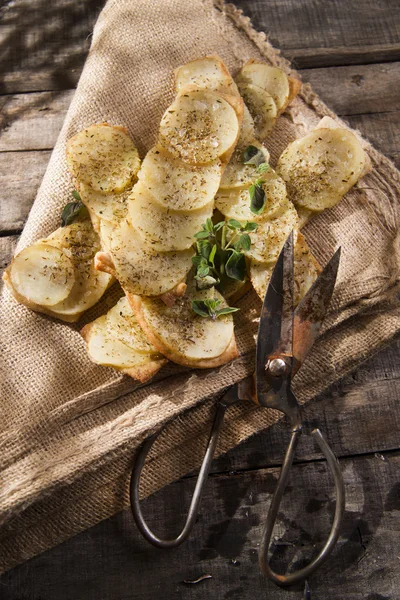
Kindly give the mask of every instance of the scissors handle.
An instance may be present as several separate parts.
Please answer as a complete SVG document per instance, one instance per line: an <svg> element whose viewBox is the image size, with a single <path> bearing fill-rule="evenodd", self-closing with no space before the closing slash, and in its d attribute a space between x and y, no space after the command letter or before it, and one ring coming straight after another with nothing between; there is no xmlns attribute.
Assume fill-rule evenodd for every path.
<svg viewBox="0 0 400 600"><path fill-rule="evenodd" d="M309 577L328 557L334 548L339 536L345 508L345 491L343 479L339 464L334 454L319 429L311 431L327 461L328 467L334 478L336 497L336 505L334 519L328 539L316 558L303 568L293 573L282 575L275 573L269 565L268 552L273 531L279 508L288 480L291 467L302 430L301 426L293 429L275 492L272 499L260 545L259 562L261 571L276 584L282 586L288 586L299 582Z"/></svg>
<svg viewBox="0 0 400 600"><path fill-rule="evenodd" d="M187 539L195 522L204 487L210 468L212 462L227 406L224 402L219 402L213 424L204 458L200 470L185 524L179 535L175 538L171 539L161 539L151 531L145 520L140 505L139 492L140 476L147 456L150 450L161 431L158 432L149 437L143 444L140 450L133 468L130 485L130 500L133 516L139 530L145 539L153 545L159 548L173 548L178 546Z"/></svg>

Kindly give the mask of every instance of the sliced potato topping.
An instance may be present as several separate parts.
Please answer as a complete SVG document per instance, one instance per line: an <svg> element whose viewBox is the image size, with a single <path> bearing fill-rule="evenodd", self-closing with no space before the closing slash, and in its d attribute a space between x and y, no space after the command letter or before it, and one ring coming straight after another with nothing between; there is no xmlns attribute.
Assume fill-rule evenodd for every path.
<svg viewBox="0 0 400 600"><path fill-rule="evenodd" d="M255 165L248 165L244 164L244 152L247 146L241 147L237 146L228 164L225 169L221 179L220 187L225 188L244 188L249 186L253 181L259 177L263 178L263 175L257 175ZM263 145L256 140L253 140L248 144L259 148L265 157L265 162L268 163L269 159L269 152Z"/></svg>
<svg viewBox="0 0 400 600"><path fill-rule="evenodd" d="M245 221L262 222L274 216L287 208L288 205L285 182L271 169L262 174L263 182L262 186L265 194L265 203L263 211L258 215L253 213L250 209L250 199L249 188L221 188L215 198L215 206L223 215L229 219L235 219L241 221Z"/></svg>
<svg viewBox="0 0 400 600"><path fill-rule="evenodd" d="M178 92L188 85L193 85L200 89L204 89L222 91L225 93L238 94L237 87L225 65L219 57L215 56L207 56L202 58L196 59L181 66L175 71L175 87Z"/></svg>
<svg viewBox="0 0 400 600"><path fill-rule="evenodd" d="M103 193L119 193L128 187L134 179L140 166L140 161L137 150L132 140L124 129L103 124L95 124L81 131L71 138L67 144L67 162L69 170L77 180L90 186L93 190Z"/></svg>
<svg viewBox="0 0 400 600"><path fill-rule="evenodd" d="M320 266L312 254L302 234L298 232L294 250L294 305L297 306L313 284L321 270ZM255 290L263 302L263 300L276 262L264 263L259 263L251 260L250 275L251 281Z"/></svg>
<svg viewBox="0 0 400 600"><path fill-rule="evenodd" d="M161 121L159 139L160 145L169 151L174 156L190 164L207 164L221 158L232 150L238 138L240 126L236 112L230 103L221 95L215 92L207 90L182 91L164 114Z"/></svg>
<svg viewBox="0 0 400 600"><path fill-rule="evenodd" d="M136 184L130 197L128 205L130 222L141 235L143 242L150 244L155 251L185 250L191 247L195 240L193 235L201 229L207 218L211 218L213 211L214 204L213 200L207 205L196 211L178 212L163 207L155 203L152 196L142 181Z"/></svg>
<svg viewBox="0 0 400 600"><path fill-rule="evenodd" d="M160 147L154 147L149 151L144 160L138 175L140 181L143 181L150 191L156 202L168 209L179 211L184 211L200 209L212 201L219 187L222 171L222 166L219 160L210 165L195 167L173 158Z"/></svg>
<svg viewBox="0 0 400 600"><path fill-rule="evenodd" d="M20 252L13 260L9 269L10 282L18 294L29 302L47 307L51 307L67 298L73 288L75 281L74 267L72 261L58 248L42 242L38 242Z"/></svg>
<svg viewBox="0 0 400 600"><path fill-rule="evenodd" d="M116 222L125 217L127 212L127 199L130 192L130 187L125 191L119 194L109 193L105 194L92 189L86 184L79 184L79 192L83 202L91 212L92 212L100 219Z"/></svg>
<svg viewBox="0 0 400 600"><path fill-rule="evenodd" d="M256 137L255 132L255 128L254 121L247 106L244 103L243 110L243 118L240 129L240 132L236 147L243 150L249 145L253 143Z"/></svg>
<svg viewBox="0 0 400 600"><path fill-rule="evenodd" d="M298 228L298 216L294 206L288 202L286 210L274 218L258 224L257 230L250 233L251 241L251 245L250 249L246 254L250 257L259 262L271 262L276 260L287 238L292 230Z"/></svg>
<svg viewBox="0 0 400 600"><path fill-rule="evenodd" d="M143 331L138 323L127 298L124 296L119 300L115 306L108 311L107 316L107 330L109 334L117 338L122 342L133 348L139 353L157 353L155 347L149 343Z"/></svg>
<svg viewBox="0 0 400 600"><path fill-rule="evenodd" d="M85 263L81 263L75 266L75 283L69 295L61 302L51 307L52 311L59 317L68 316L79 315L93 306L97 303L111 284L114 279L109 274L98 271L94 268L93 259Z"/></svg>
<svg viewBox="0 0 400 600"><path fill-rule="evenodd" d="M85 328L81 331L87 343L88 353L92 361L103 366L108 366L123 370L135 367L143 366L149 359L149 355L141 352L137 352L134 348L129 346L113 335L110 334L107 328L107 316L104 315L92 322L89 331Z"/></svg>
<svg viewBox="0 0 400 600"><path fill-rule="evenodd" d="M109 247L115 267L117 278L125 290L133 294L153 296L161 295L169 291L185 279L192 265L191 258L193 254L193 249L177 252L156 252L151 245L143 241L138 231L125 219L118 224L113 230L109 242Z"/></svg>
<svg viewBox="0 0 400 600"><path fill-rule="evenodd" d="M240 93L254 121L255 133L255 137L260 140L264 140L267 136L274 126L277 118L277 107L273 98L272 95L257 85L244 83L239 83L238 85Z"/></svg>
<svg viewBox="0 0 400 600"><path fill-rule="evenodd" d="M286 106L289 98L290 92L289 77L280 69L254 60L250 60L244 66L238 74L235 79L238 84L241 83L254 85L260 87L271 95L275 102L277 110L280 111Z"/></svg>
<svg viewBox="0 0 400 600"><path fill-rule="evenodd" d="M202 300L213 297L221 301L221 306L227 306L222 296L216 290L209 290L197 291L194 285L190 285L186 295L175 302L173 306L166 306L161 300L135 296L133 306L137 318L147 336L158 349L163 354L178 364L199 366L199 361L210 360L222 356L230 344L233 337L233 322L232 315L227 315L219 318L214 321L210 318L205 318L198 315L192 310L192 300Z"/></svg>
<svg viewBox="0 0 400 600"><path fill-rule="evenodd" d="M310 210L318 212L335 205L357 181L363 172L366 161L366 155L360 143L354 134L344 128L321 128L311 132L304 137L291 143L279 158L277 170L286 182L289 197L295 204Z"/></svg>
<svg viewBox="0 0 400 600"><path fill-rule="evenodd" d="M76 264L87 261L93 258L95 254L100 248L100 241L98 236L94 230L90 221L84 221L82 222L76 222L64 227L60 227L47 237L43 242L56 247L60 249Z"/></svg>

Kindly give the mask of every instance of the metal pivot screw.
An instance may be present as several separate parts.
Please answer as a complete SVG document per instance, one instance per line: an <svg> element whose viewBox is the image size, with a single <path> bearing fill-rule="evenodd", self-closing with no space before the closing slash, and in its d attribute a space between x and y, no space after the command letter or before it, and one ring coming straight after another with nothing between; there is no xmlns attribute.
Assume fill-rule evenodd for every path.
<svg viewBox="0 0 400 600"><path fill-rule="evenodd" d="M287 369L287 365L285 361L280 358L276 358L271 360L267 362L266 369L269 371L272 376L277 377L282 376L286 373Z"/></svg>

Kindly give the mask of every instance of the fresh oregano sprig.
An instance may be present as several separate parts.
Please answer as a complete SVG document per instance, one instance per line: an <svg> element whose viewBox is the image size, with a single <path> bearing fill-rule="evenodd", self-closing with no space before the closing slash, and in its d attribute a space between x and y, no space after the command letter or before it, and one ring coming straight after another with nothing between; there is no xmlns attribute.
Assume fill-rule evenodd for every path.
<svg viewBox="0 0 400 600"><path fill-rule="evenodd" d="M246 165L253 165L255 168L255 174L260 175L266 172L270 167L266 162L264 154L260 148L250 145L245 149L243 157L244 163ZM262 213L264 209L266 199L265 192L263 188L263 179L258 177L249 188L250 206L250 211L257 215Z"/></svg>
<svg viewBox="0 0 400 600"><path fill-rule="evenodd" d="M82 202L81 196L75 188L71 193L75 201L67 203L64 207L61 214L61 226L64 227L69 225L74 222L75 219L79 217L86 216L87 210L85 206Z"/></svg>
<svg viewBox="0 0 400 600"><path fill-rule="evenodd" d="M244 252L249 250L251 246L251 239L249 233L257 229L257 224L252 222L242 223L234 219L213 224L209 218L202 226L202 230L195 234L196 242L196 256L192 258L193 263L196 268L196 273L195 277L198 289L208 289L212 287L220 287L223 292L223 281L227 278L243 281L246 275L246 264Z"/></svg>
<svg viewBox="0 0 400 600"><path fill-rule="evenodd" d="M198 300L192 300L192 308L194 312L201 316L206 318L211 317L212 320L216 320L218 317L229 314L233 313L239 310L238 308L225 306L227 307L218 308L221 304L221 300L210 298L212 299Z"/></svg>

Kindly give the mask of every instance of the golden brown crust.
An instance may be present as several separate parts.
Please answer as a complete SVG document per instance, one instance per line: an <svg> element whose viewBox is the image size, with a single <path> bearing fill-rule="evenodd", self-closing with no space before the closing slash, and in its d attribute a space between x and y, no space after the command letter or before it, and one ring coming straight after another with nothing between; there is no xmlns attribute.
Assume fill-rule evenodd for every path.
<svg viewBox="0 0 400 600"><path fill-rule="evenodd" d="M127 297L131 307L139 324L143 330L149 342L162 354L172 361L183 366L205 369L218 367L231 361L239 356L235 336L233 335L230 342L224 352L218 357L207 359L189 359L181 355L175 354L173 350L164 343L159 337L155 335L154 331L148 324L143 314L142 304L140 296L127 293Z"/></svg>
<svg viewBox="0 0 400 600"><path fill-rule="evenodd" d="M286 109L288 106L300 92L302 85L301 81L295 78L289 76L288 78L289 84L289 95L287 100L284 105L279 112L277 116L281 115Z"/></svg>
<svg viewBox="0 0 400 600"><path fill-rule="evenodd" d="M112 259L110 254L101 250L100 252L97 252L94 258L94 266L96 270L102 271L107 273L117 278L117 275L115 270L115 266Z"/></svg>
<svg viewBox="0 0 400 600"><path fill-rule="evenodd" d="M177 298L183 297L186 291L187 285L183 281L175 286L172 290L161 295L160 298L166 306L173 306Z"/></svg>

